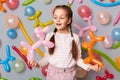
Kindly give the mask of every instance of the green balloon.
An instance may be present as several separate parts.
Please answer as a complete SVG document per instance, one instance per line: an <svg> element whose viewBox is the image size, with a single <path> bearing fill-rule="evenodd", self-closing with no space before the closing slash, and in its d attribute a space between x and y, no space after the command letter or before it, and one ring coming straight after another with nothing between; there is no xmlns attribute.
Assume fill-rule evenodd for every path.
<svg viewBox="0 0 120 80"><path fill-rule="evenodd" d="M13 71L19 73L17 72L22 72L23 71L25 66L24 65L23 61L21 60L14 60L11 64L11 68Z"/></svg>
<svg viewBox="0 0 120 80"><path fill-rule="evenodd" d="M48 4L51 3L52 0L41 0L44 4Z"/></svg>
<svg viewBox="0 0 120 80"><path fill-rule="evenodd" d="M1 78L0 79L1 80L7 80L9 79Z"/></svg>
<svg viewBox="0 0 120 80"><path fill-rule="evenodd" d="M41 79L37 77L33 77L28 80L41 80Z"/></svg>

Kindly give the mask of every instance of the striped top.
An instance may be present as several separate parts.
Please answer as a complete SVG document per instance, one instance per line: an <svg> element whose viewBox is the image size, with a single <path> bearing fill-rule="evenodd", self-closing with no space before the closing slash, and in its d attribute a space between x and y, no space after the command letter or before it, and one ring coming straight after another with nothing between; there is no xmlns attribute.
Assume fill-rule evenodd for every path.
<svg viewBox="0 0 120 80"><path fill-rule="evenodd" d="M48 64L48 63L61 68L68 68L72 67L77 64L79 66L86 70L88 70L88 65L83 63L83 59L81 57L81 49L80 42L79 38L77 34L73 33L73 38L71 37L71 33L65 34L60 33L56 32L55 35L55 48L54 53L53 55L49 55L48 49L46 46L45 51L45 57L38 61L39 65L43 66L47 64ZM71 49L72 47L72 40L74 39L78 48L79 55L78 56L79 58L76 62L72 57ZM47 33L46 40L50 40L50 39L54 33L53 32L48 34Z"/></svg>

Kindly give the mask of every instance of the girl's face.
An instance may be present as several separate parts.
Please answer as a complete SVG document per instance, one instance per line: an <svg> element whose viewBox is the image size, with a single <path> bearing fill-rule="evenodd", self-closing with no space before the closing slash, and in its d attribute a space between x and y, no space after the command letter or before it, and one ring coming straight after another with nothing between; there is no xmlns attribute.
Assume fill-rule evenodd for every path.
<svg viewBox="0 0 120 80"><path fill-rule="evenodd" d="M56 27L58 33L59 32L68 32L68 24L70 24L71 20L72 19L67 16L67 12L63 9L61 8L59 8L55 10L53 14L53 18L55 19L53 19L55 27Z"/></svg>

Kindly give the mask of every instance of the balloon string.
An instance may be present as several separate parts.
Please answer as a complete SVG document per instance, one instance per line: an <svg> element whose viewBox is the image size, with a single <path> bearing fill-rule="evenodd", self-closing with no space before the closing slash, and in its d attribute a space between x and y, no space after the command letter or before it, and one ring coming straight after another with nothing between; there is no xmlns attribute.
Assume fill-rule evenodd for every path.
<svg viewBox="0 0 120 80"><path fill-rule="evenodd" d="M26 33L25 29L22 24L20 20L18 20L18 24L23 34L29 43L31 45L35 44L34 43L30 38L28 34ZM44 57L44 54L42 52L39 48L36 49L37 53L40 53L38 54L42 57Z"/></svg>
<svg viewBox="0 0 120 80"><path fill-rule="evenodd" d="M118 72L120 72L120 68L119 70L115 65L114 61L108 56L104 53L98 50L94 49L93 48L93 52L94 52L106 59Z"/></svg>

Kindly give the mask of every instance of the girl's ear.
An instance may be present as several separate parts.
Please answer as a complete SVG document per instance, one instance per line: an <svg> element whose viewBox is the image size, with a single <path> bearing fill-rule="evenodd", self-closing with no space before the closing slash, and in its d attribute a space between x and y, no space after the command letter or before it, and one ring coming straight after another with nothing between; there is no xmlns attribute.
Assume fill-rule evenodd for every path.
<svg viewBox="0 0 120 80"><path fill-rule="evenodd" d="M68 24L70 24L72 20L73 19L69 18Z"/></svg>

